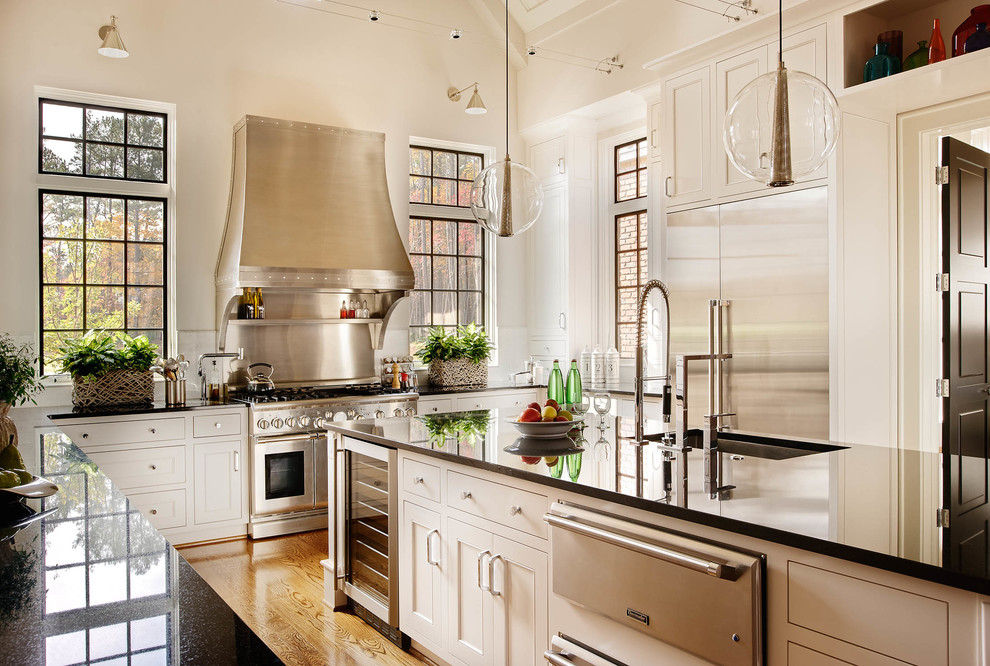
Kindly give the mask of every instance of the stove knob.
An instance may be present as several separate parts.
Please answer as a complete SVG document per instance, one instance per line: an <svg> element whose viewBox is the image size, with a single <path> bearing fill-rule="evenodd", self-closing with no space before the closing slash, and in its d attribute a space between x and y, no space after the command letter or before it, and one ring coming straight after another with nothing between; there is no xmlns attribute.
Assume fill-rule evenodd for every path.
<svg viewBox="0 0 990 666"><path fill-rule="evenodd" d="M410 407L405 410L405 416L410 417L415 415L416 414L416 410L415 409Z"/></svg>
<svg viewBox="0 0 990 666"><path fill-rule="evenodd" d="M300 427L306 427L311 423L311 418L308 416L303 415L303 416L298 417L298 423Z"/></svg>
<svg viewBox="0 0 990 666"><path fill-rule="evenodd" d="M279 428L283 427L284 423L283 419L278 417L272 419L271 424L273 428Z"/></svg>
<svg viewBox="0 0 990 666"><path fill-rule="evenodd" d="M357 414L356 410L352 409L348 409L346 413L348 419L354 419Z"/></svg>
<svg viewBox="0 0 990 666"><path fill-rule="evenodd" d="M403 416L403 410L400 408L396 408L393 413L395 417L399 417Z"/></svg>
<svg viewBox="0 0 990 666"><path fill-rule="evenodd" d="M384 418L385 416L385 412L380 409L375 411L375 418Z"/></svg>
<svg viewBox="0 0 990 666"><path fill-rule="evenodd" d="M270 425L268 420L264 419L259 419L257 423L257 427L262 430L266 430L269 426Z"/></svg>
<svg viewBox="0 0 990 666"><path fill-rule="evenodd" d="M367 418L362 414L357 414L353 417L354 419L355 420L361 420Z"/></svg>
<svg viewBox="0 0 990 666"><path fill-rule="evenodd" d="M286 418L285 423L286 427L291 428L295 428L296 426L296 418L294 417L290 417Z"/></svg>
<svg viewBox="0 0 990 666"><path fill-rule="evenodd" d="M325 420L330 421L333 417L333 413L329 410L325 412L323 416L324 416Z"/></svg>
<svg viewBox="0 0 990 666"><path fill-rule="evenodd" d="M324 418L321 416L319 416L314 419L313 424L314 428L318 429L322 429L324 426Z"/></svg>

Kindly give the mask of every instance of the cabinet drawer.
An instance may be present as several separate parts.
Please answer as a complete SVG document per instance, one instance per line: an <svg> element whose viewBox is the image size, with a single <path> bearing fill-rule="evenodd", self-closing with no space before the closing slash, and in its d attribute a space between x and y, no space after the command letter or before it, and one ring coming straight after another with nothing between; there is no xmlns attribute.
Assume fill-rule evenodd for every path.
<svg viewBox="0 0 990 666"><path fill-rule="evenodd" d="M427 399L420 399L417 403L417 412L421 414L443 413L453 411L453 398L431 398Z"/></svg>
<svg viewBox="0 0 990 666"><path fill-rule="evenodd" d="M121 490L185 482L185 445L134 450L127 450L92 453L89 457L110 479Z"/></svg>
<svg viewBox="0 0 990 666"><path fill-rule="evenodd" d="M566 354L566 342L562 339L531 339L529 345L529 354L534 356L545 357L563 358Z"/></svg>
<svg viewBox="0 0 990 666"><path fill-rule="evenodd" d="M455 408L459 411L482 409L504 409L509 416L515 416L530 403L536 400L536 394L535 390L520 389L509 393L500 393L496 394L484 392L466 395L457 399Z"/></svg>
<svg viewBox="0 0 990 666"><path fill-rule="evenodd" d="M241 434L241 414L235 413L227 413L215 415L202 415L193 417L193 436L196 438L218 436L235 436Z"/></svg>
<svg viewBox="0 0 990 666"><path fill-rule="evenodd" d="M549 507L547 496L520 490L453 471L447 471L447 506L449 506L541 538L547 538L547 526L543 518Z"/></svg>
<svg viewBox="0 0 990 666"><path fill-rule="evenodd" d="M68 424L59 427L81 448L88 449L96 446L150 442L160 442L185 439L185 419L181 417L166 418L127 421L100 422L85 424Z"/></svg>
<svg viewBox="0 0 990 666"><path fill-rule="evenodd" d="M402 465L402 476L401 487L405 491L438 503L441 499L440 480L440 469L433 465L404 457Z"/></svg>
<svg viewBox="0 0 990 666"><path fill-rule="evenodd" d="M186 495L185 490L174 490L134 494L128 496L131 506L140 511L156 529L164 529L186 526Z"/></svg>

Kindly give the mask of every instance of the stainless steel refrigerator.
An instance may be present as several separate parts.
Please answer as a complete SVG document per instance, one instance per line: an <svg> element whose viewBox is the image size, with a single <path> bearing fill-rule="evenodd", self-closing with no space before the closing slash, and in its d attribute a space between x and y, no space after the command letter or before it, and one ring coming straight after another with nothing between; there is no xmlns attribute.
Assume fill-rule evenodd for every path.
<svg viewBox="0 0 990 666"><path fill-rule="evenodd" d="M829 360L828 225L827 188L819 187L667 215L664 279L670 290L672 354L709 354L709 308L715 308L721 316L714 338L721 335L721 351L733 357L723 362L720 384L723 411L736 414L725 421L730 430L827 440L829 433ZM689 370L689 427L701 427L708 408L708 365L700 362Z"/></svg>

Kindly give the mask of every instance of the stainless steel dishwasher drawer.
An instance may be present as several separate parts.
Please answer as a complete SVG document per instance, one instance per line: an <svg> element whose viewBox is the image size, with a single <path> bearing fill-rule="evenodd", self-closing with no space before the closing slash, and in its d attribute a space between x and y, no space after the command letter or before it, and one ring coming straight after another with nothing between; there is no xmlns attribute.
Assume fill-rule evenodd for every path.
<svg viewBox="0 0 990 666"><path fill-rule="evenodd" d="M555 502L544 518L550 526L553 593L668 644L721 665L764 664L764 617L763 606L765 557L692 538L575 505Z"/></svg>

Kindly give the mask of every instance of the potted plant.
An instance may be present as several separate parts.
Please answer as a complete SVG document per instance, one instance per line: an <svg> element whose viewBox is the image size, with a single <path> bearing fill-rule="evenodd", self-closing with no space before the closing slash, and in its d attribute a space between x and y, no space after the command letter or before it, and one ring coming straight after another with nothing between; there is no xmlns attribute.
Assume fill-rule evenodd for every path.
<svg viewBox="0 0 990 666"><path fill-rule="evenodd" d="M8 334L4 333L0 335L0 452L12 443L17 445L17 435L15 426L8 414L11 407L20 405L29 400L34 403L33 395L43 388L35 372L35 363L37 359L30 344L17 345Z"/></svg>
<svg viewBox="0 0 990 666"><path fill-rule="evenodd" d="M449 332L441 327L435 327L431 330L422 347L416 354L429 368L428 377L430 385L438 387L487 387L488 373L487 362L490 358L494 347L483 328L471 325L456 328L456 332Z"/></svg>
<svg viewBox="0 0 990 666"><path fill-rule="evenodd" d="M61 356L57 359L63 371L71 375L73 382L72 400L74 405L85 407L105 405L149 403L153 401L154 384L151 369L157 355L157 347L144 336L132 337L120 333L114 334L103 331L90 331L80 338L67 341L59 350Z"/></svg>

